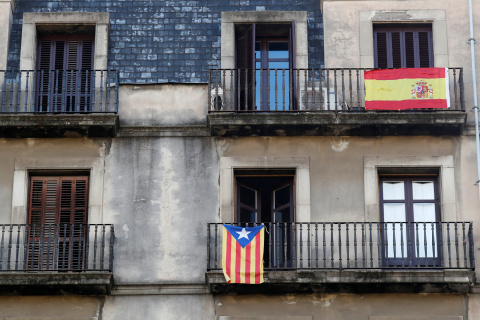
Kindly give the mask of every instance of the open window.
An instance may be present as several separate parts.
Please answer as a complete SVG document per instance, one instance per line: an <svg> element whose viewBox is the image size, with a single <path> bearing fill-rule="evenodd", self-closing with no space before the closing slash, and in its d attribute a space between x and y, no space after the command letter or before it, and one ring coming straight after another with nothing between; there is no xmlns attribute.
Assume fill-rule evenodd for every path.
<svg viewBox="0 0 480 320"><path fill-rule="evenodd" d="M400 176L394 175L381 175L380 180L380 198L382 225L382 241L384 256L384 267L441 267L441 254L442 230L437 175Z"/></svg>
<svg viewBox="0 0 480 320"><path fill-rule="evenodd" d="M374 32L374 50L375 68L379 68L383 69L390 68L426 68L434 66L433 55L432 27L431 24L374 24L373 28Z"/></svg>
<svg viewBox="0 0 480 320"><path fill-rule="evenodd" d="M86 250L86 240L88 208L88 185L89 177L85 175L77 176L30 176L28 219L28 244L26 250L27 260L27 269L34 270L83 270Z"/></svg>
<svg viewBox="0 0 480 320"><path fill-rule="evenodd" d="M236 222L243 226L265 224L267 233L265 239L264 259L266 268L289 268L293 267L293 239L295 227L294 222L294 174L288 171L279 171L274 173L262 174L259 172L236 172Z"/></svg>
<svg viewBox="0 0 480 320"><path fill-rule="evenodd" d="M236 48L237 88L238 92L237 109L242 110L260 110L267 111L296 109L295 94L295 78L293 69L295 69L295 21L287 24L258 23L248 24L236 24L235 29Z"/></svg>

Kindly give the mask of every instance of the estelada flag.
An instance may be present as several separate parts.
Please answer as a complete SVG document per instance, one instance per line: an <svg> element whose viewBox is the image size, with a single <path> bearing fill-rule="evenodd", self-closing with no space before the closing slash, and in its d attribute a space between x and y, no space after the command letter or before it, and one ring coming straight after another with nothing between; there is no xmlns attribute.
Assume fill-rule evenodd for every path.
<svg viewBox="0 0 480 320"><path fill-rule="evenodd" d="M264 225L253 227L239 227L223 224L222 251L222 267L227 283L259 284L264 282L263 275L264 232Z"/></svg>
<svg viewBox="0 0 480 320"><path fill-rule="evenodd" d="M365 99L365 108L376 110L396 110L426 108L450 108L448 68L405 68L403 69L385 69L365 71L364 77L366 94Z"/></svg>

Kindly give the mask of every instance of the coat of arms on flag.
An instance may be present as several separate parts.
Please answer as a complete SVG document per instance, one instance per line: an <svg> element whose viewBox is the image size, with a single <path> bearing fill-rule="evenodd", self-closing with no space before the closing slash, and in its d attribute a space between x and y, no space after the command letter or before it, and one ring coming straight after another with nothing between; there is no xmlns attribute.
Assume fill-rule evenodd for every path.
<svg viewBox="0 0 480 320"><path fill-rule="evenodd" d="M263 275L264 232L264 225L253 227L239 227L223 224L222 251L222 267L227 283L259 284L264 282Z"/></svg>
<svg viewBox="0 0 480 320"><path fill-rule="evenodd" d="M364 77L366 94L365 99L365 108L375 110L394 110L424 108L448 108L450 103L449 90L449 83L448 68L405 68L403 69L385 69L365 71Z"/></svg>

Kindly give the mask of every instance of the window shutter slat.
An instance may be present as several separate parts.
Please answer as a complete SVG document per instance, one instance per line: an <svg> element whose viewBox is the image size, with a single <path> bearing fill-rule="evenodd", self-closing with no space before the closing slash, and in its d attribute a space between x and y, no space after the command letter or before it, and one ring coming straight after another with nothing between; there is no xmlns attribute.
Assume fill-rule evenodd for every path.
<svg viewBox="0 0 480 320"><path fill-rule="evenodd" d="M430 61L429 34L428 32L419 32L418 34L419 46L419 67L423 68L424 67L431 67L433 66Z"/></svg>
<svg viewBox="0 0 480 320"><path fill-rule="evenodd" d="M384 69L388 68L387 51L387 33L385 32L376 32L376 67L379 68Z"/></svg>

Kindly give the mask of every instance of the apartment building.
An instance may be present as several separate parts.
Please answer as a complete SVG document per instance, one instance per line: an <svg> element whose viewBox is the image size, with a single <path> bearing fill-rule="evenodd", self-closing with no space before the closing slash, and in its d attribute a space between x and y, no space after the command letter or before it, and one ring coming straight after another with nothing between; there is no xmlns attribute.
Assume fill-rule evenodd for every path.
<svg viewBox="0 0 480 320"><path fill-rule="evenodd" d="M480 300L475 268L480 206L477 178L473 76L470 52L469 0L322 0L33 1L0 0L0 249L0 319L49 320L177 319L256 320L358 319L367 320L443 320L476 319L480 312ZM448 108L398 110L387 100L376 110L366 108L366 73L373 69L444 68ZM224 223L245 226L265 224L264 284L227 284L222 271L222 227ZM472 0L473 19L480 16L480 1ZM429 80L419 80L417 86L430 93ZM480 22L475 20L474 33L480 34Z"/></svg>

